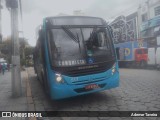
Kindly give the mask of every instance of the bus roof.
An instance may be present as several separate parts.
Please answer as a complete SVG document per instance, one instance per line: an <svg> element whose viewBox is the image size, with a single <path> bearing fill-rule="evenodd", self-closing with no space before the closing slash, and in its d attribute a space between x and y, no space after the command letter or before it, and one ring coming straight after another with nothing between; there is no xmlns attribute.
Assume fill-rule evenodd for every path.
<svg viewBox="0 0 160 120"><path fill-rule="evenodd" d="M52 25L107 25L107 23L101 18L96 17L84 16L57 16L53 17L48 17L44 19Z"/></svg>

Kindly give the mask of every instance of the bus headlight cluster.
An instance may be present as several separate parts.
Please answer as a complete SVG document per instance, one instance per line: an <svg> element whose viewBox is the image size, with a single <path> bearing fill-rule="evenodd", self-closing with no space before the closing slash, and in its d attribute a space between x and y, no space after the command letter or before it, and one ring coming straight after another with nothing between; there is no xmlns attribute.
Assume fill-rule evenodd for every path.
<svg viewBox="0 0 160 120"><path fill-rule="evenodd" d="M64 81L61 75L62 74L55 74L55 79L57 83L64 83Z"/></svg>
<svg viewBox="0 0 160 120"><path fill-rule="evenodd" d="M115 71L115 68L112 68L112 73L115 73L116 69Z"/></svg>
<svg viewBox="0 0 160 120"><path fill-rule="evenodd" d="M112 68L112 76L116 71L116 63L115 63Z"/></svg>

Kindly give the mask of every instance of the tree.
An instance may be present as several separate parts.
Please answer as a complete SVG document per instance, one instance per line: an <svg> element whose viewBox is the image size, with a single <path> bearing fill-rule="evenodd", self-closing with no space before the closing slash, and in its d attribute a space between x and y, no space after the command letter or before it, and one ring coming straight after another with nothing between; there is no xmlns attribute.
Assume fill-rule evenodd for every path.
<svg viewBox="0 0 160 120"><path fill-rule="evenodd" d="M34 47L30 46L28 46L27 48L26 46L25 53L26 60L25 58L26 62L27 67L28 66L32 66L33 64L33 53Z"/></svg>
<svg viewBox="0 0 160 120"><path fill-rule="evenodd" d="M27 56L32 54L33 47L32 47L28 44L27 39L23 38L19 38L19 43L20 47L19 51L20 49L20 55L21 65L25 65L26 64L26 60ZM0 58L1 56L7 60L7 62L11 63L12 49L12 42L10 37L9 37L5 39L4 40L2 43L1 45L0 43L0 49L1 51Z"/></svg>
<svg viewBox="0 0 160 120"><path fill-rule="evenodd" d="M9 62L10 64L11 60L11 53L12 49L11 38L9 37L5 39L2 43L1 45L0 43L0 50L3 58L7 60L7 62Z"/></svg>

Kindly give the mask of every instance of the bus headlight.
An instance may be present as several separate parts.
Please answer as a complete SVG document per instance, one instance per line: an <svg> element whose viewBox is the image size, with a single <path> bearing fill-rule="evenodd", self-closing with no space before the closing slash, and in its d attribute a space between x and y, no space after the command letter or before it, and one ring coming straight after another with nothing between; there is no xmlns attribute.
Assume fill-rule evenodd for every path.
<svg viewBox="0 0 160 120"><path fill-rule="evenodd" d="M115 73L116 69L114 68L112 68L112 73Z"/></svg>
<svg viewBox="0 0 160 120"><path fill-rule="evenodd" d="M57 83L64 83L64 81L61 75L62 74L55 74L55 79Z"/></svg>
<svg viewBox="0 0 160 120"><path fill-rule="evenodd" d="M115 63L112 68L112 76L116 71L116 63Z"/></svg>

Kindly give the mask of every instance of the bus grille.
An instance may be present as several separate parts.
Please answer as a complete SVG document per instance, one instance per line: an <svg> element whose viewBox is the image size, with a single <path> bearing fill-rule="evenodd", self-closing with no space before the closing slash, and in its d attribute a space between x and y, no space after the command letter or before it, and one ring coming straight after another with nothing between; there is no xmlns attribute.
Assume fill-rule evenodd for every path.
<svg viewBox="0 0 160 120"><path fill-rule="evenodd" d="M66 67L54 69L57 71L55 72L60 72L62 74L70 77L74 77L86 75L95 74L107 71L107 70L111 69L111 68L115 62L115 60L111 60L113 61L110 61L102 63L96 64L97 66L98 64L98 67L90 68L82 69L78 69L78 67ZM91 65L87 65L83 67L89 66ZM79 66L82 67L84 66Z"/></svg>
<svg viewBox="0 0 160 120"><path fill-rule="evenodd" d="M95 78L94 78L90 80L87 79L85 80L78 81L72 82L72 84L79 85L92 83L99 82L104 80L110 77L108 76L105 77Z"/></svg>

